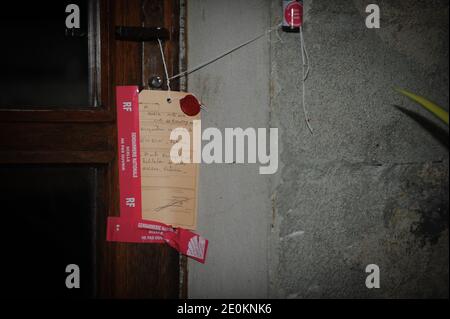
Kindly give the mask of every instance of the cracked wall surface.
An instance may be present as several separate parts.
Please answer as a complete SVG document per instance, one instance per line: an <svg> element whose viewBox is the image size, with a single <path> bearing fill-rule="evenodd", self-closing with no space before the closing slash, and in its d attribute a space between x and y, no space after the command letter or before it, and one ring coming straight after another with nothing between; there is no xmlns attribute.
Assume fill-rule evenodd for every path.
<svg viewBox="0 0 450 319"><path fill-rule="evenodd" d="M188 80L188 89L202 99L209 110L202 115L202 127L279 127L279 168L277 174L270 176L259 175L257 165L210 164L202 165L200 174L199 221L198 232L211 240L206 265L189 262L189 297L359 298L390 297L448 297L448 129L412 102L394 92L392 87L403 87L424 96L448 108L448 2L443 0L423 2L404 1L322 0L305 0L304 35L311 62L311 72L306 83L306 102L314 135L310 134L305 124L301 106L300 47L298 34L272 33L268 40L262 39L191 75ZM281 0L226 1L210 0L193 0L188 2L188 64L192 67L262 32L281 21ZM381 30L368 30L365 25L365 5L376 2L381 10ZM367 289L365 285L367 264L378 264L381 274L381 289Z"/></svg>

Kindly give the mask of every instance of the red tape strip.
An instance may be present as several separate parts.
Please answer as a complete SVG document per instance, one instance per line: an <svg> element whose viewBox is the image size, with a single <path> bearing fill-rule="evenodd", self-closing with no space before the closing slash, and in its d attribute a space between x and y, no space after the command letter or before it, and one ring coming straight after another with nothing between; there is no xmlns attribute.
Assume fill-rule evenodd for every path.
<svg viewBox="0 0 450 319"><path fill-rule="evenodd" d="M116 90L117 114L118 136L119 168L120 206L120 212L122 217L137 219L141 217L141 187L140 164L140 145L139 122L139 103L138 99L139 93L137 86L118 86Z"/></svg>
<svg viewBox="0 0 450 319"><path fill-rule="evenodd" d="M111 241L135 243L165 243L177 250L177 251L202 263L205 262L208 245L208 240L201 236L183 228L174 228L159 222L144 220L133 220L120 217L108 217L107 226L107 240Z"/></svg>

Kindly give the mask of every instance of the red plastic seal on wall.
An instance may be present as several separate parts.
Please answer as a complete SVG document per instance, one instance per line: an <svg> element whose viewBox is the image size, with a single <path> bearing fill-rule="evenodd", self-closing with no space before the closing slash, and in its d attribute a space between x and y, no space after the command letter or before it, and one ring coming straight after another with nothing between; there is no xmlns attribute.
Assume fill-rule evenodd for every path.
<svg viewBox="0 0 450 319"><path fill-rule="evenodd" d="M283 3L283 21L282 26L284 27L288 27L294 29L299 28L303 23L303 1L288 1L284 0Z"/></svg>

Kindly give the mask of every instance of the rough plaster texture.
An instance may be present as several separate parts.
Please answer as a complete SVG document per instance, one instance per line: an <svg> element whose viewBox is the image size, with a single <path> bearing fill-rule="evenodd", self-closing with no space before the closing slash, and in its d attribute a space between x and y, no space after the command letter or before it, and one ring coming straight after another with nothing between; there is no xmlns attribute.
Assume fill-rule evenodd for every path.
<svg viewBox="0 0 450 319"><path fill-rule="evenodd" d="M232 127L279 127L280 168L275 176L259 176L255 165L203 165L200 178L199 231L212 240L207 265L190 264L189 285L190 297L280 297L284 298L353 297L448 297L448 130L427 113L392 90L393 86L408 88L448 108L448 1L423 2L378 0L382 17L379 31L365 28L365 6L375 1L352 0L344 1L306 0L304 34L311 58L312 70L306 86L306 98L314 134L308 133L301 109L299 35L280 33L282 42L273 34L269 42L261 40L189 77L189 89L200 96L211 110L203 115L203 126ZM189 1L188 16L189 64L193 66L279 22L281 1L199 1ZM365 288L365 266L376 263L381 269L381 289Z"/></svg>

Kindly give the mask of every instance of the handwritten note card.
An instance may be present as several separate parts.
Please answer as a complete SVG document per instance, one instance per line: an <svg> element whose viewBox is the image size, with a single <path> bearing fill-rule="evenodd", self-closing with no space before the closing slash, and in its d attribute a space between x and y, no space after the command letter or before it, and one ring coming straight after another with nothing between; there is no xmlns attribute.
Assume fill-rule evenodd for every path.
<svg viewBox="0 0 450 319"><path fill-rule="evenodd" d="M183 163L179 164L172 163L170 157L170 150L175 141L170 141L170 133L177 128L186 128L192 134L193 120L199 119L199 115L195 116L187 116L181 111L179 102L187 93L170 91L171 103L167 101L167 91L142 90L139 96L140 134L142 199L142 218L161 222L176 227L182 227L188 229L196 229L198 165L193 163L187 164Z"/></svg>

